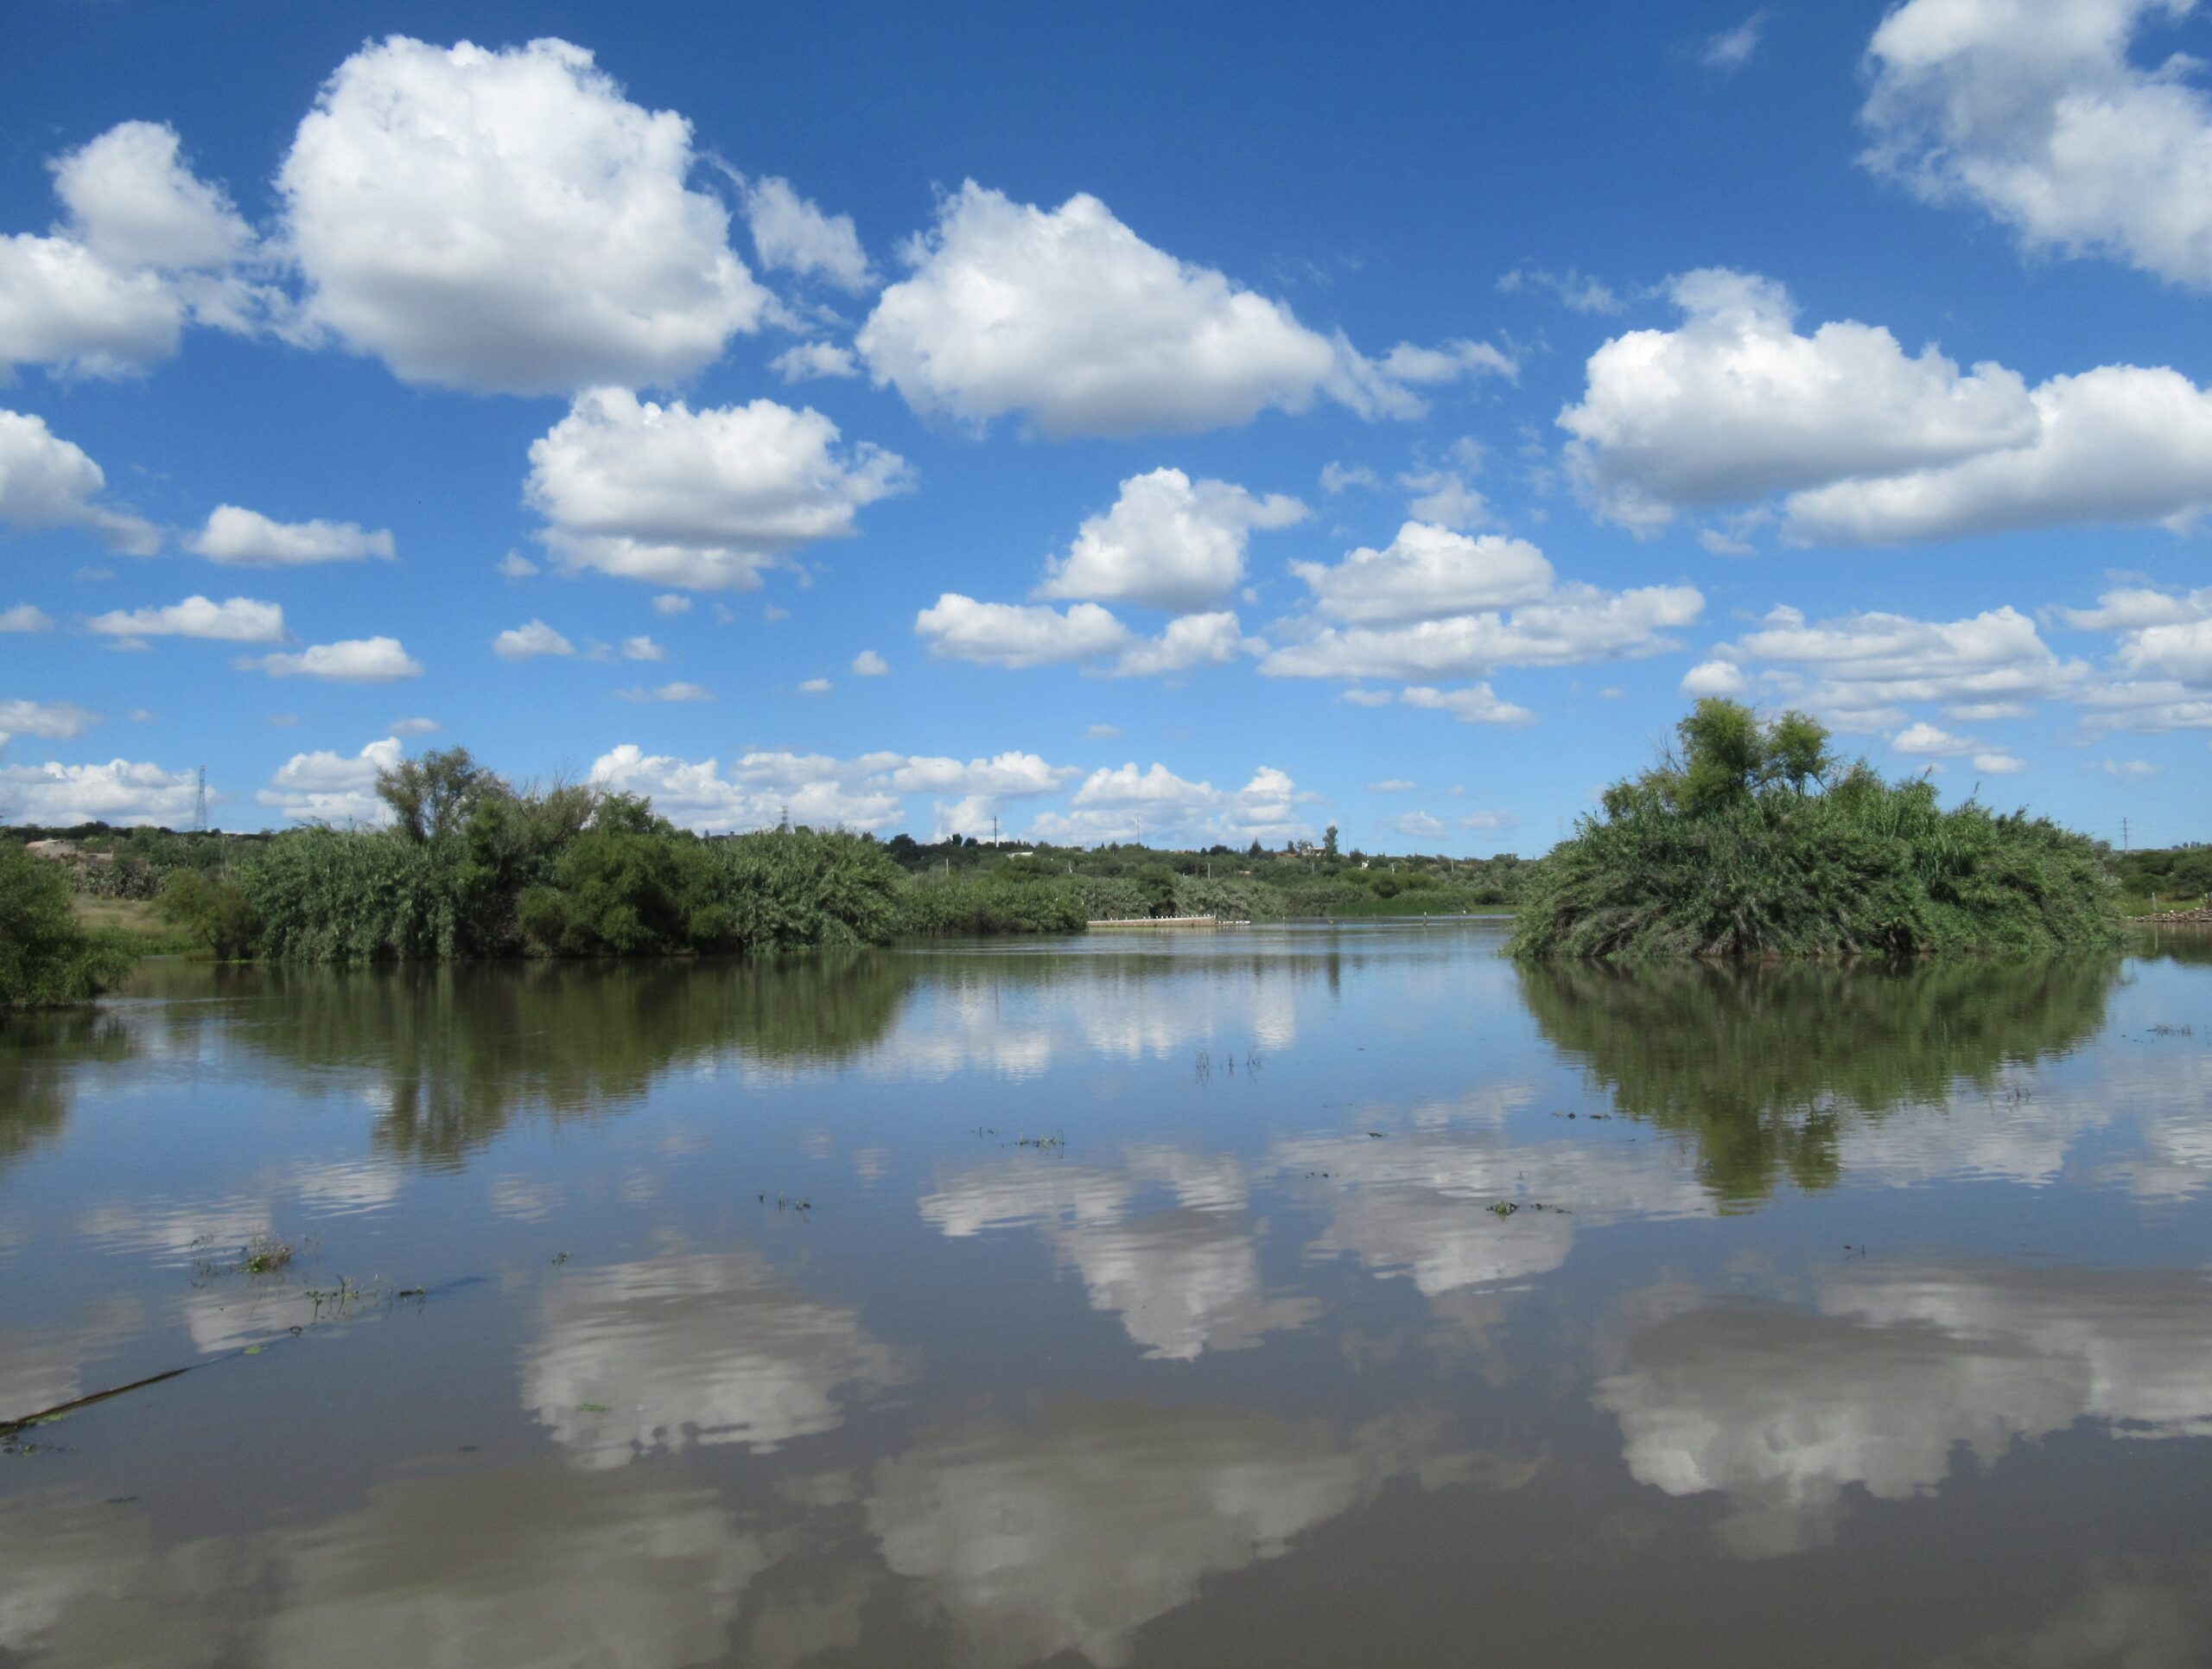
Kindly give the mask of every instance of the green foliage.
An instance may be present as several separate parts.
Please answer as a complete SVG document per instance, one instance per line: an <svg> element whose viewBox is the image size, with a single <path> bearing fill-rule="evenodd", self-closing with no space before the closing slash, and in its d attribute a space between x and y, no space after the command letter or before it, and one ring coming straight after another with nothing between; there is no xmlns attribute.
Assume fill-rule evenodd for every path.
<svg viewBox="0 0 2212 1669"><path fill-rule="evenodd" d="M692 927L696 940L707 946L760 954L820 948L851 947L882 942L898 931L905 877L879 843L863 836L798 829L756 833L706 844L693 908Z"/></svg>
<svg viewBox="0 0 2212 1669"><path fill-rule="evenodd" d="M31 856L13 841L0 841L0 1006L44 1007L87 1001L111 985L135 961L135 949L118 935L86 933L77 922L67 880L55 864Z"/></svg>
<svg viewBox="0 0 2212 1669"><path fill-rule="evenodd" d="M393 831L410 844L442 844L460 835L474 805L488 792L505 790L496 777L475 763L465 747L432 752L378 772L375 788L393 813Z"/></svg>
<svg viewBox="0 0 2212 1669"><path fill-rule="evenodd" d="M1542 863L1522 902L1512 948L1517 956L1744 959L2038 951L2111 941L2116 932L2110 878L2100 845L2025 813L1999 816L1973 802L1944 812L1927 780L1887 783L1862 763L1837 775L1827 759L1825 731L1799 714L1763 726L1737 703L1707 700L1680 726L1683 756L1606 791L1603 817L1589 817Z"/></svg>
<svg viewBox="0 0 2212 1669"><path fill-rule="evenodd" d="M1173 914L1176 908L1176 877L1173 870L1163 864L1149 864L1140 870L1135 878L1144 902L1144 913L1155 918Z"/></svg>
<svg viewBox="0 0 2212 1669"><path fill-rule="evenodd" d="M908 936L983 936L1019 933L1080 932L1091 914L1085 886L1063 878L1002 879L996 876L956 876L934 879L920 876L907 882L897 898L895 931Z"/></svg>
<svg viewBox="0 0 2212 1669"><path fill-rule="evenodd" d="M2174 848L2137 850L2113 856L2125 895L2146 908L2154 896L2163 908L2191 908L2212 895L2212 845L2200 844Z"/></svg>
<svg viewBox="0 0 2212 1669"><path fill-rule="evenodd" d="M433 848L390 831L359 832L308 827L280 835L238 864L235 880L261 927L261 954L278 962L346 963L439 960L467 953L461 931L462 915L450 874L441 875Z"/></svg>
<svg viewBox="0 0 2212 1669"><path fill-rule="evenodd" d="M226 960L251 956L260 940L261 922L244 889L232 879L182 869L172 871L157 901L158 913L198 946Z"/></svg>

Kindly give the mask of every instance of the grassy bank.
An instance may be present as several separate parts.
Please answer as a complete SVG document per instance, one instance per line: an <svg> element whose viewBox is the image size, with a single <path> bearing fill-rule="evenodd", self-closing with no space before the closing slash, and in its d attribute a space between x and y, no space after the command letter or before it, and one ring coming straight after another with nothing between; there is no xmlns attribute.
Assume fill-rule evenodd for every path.
<svg viewBox="0 0 2212 1669"><path fill-rule="evenodd" d="M156 902L133 899L90 897L78 893L70 899L77 922L87 933L111 936L126 944L140 954L184 953L203 947L200 937L166 916Z"/></svg>
<svg viewBox="0 0 2212 1669"><path fill-rule="evenodd" d="M2113 880L2101 845L2024 813L1998 815L1972 801L1945 811L1927 780L1886 782L1863 762L1840 768L1816 723L1792 713L1765 725L1737 703L1707 699L1678 726L1679 752L1650 771L1605 791L1604 806L1545 860L1521 908L1512 949L1529 958L1748 959L2038 952L2113 941L2117 929Z"/></svg>

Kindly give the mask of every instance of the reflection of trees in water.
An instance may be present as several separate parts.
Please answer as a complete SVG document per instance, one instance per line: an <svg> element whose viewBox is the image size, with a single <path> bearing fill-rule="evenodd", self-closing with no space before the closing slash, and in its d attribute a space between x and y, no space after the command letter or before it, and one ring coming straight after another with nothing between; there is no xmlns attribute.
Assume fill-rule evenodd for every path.
<svg viewBox="0 0 2212 1669"><path fill-rule="evenodd" d="M382 1149L429 1162L450 1162L491 1138L519 1112L582 1116L638 1099L675 1065L728 1050L760 1062L817 1064L844 1060L875 1043L891 1027L912 983L913 969L899 959L863 954L785 962L541 963L423 969L274 971L258 977L258 1007L235 1016L236 1035L248 1048L306 1071L364 1070L376 1079L377 1141Z"/></svg>
<svg viewBox="0 0 2212 1669"><path fill-rule="evenodd" d="M1961 1079L1992 1092L2005 1070L2068 1051L2101 1027L2118 959L2086 956L2057 962L1951 961L1893 970L1806 965L1624 969L1590 964L1525 964L1518 969L1524 1000L1549 1042L1580 1058L1625 1113L1696 1141L1703 1178L1726 1199L1762 1198L1784 1173L1803 1188L1824 1188L1837 1180L1839 1117L1851 1112L1878 1117L1903 1105L1942 1102Z"/></svg>
<svg viewBox="0 0 2212 1669"><path fill-rule="evenodd" d="M2212 927L2189 924L2143 927L2129 935L2126 948L2130 955L2147 960L2169 960L2189 966L2212 964Z"/></svg>
<svg viewBox="0 0 2212 1669"><path fill-rule="evenodd" d="M112 1011L95 1007L0 1017L0 1166L57 1135L67 1117L75 1073L85 1064L122 1061L131 1055L133 1045L130 1030Z"/></svg>

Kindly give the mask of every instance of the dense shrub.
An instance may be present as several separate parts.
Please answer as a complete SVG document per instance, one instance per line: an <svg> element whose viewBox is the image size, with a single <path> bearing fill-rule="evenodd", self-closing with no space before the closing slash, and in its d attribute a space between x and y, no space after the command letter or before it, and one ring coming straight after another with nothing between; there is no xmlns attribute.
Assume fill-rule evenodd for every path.
<svg viewBox="0 0 2212 1669"><path fill-rule="evenodd" d="M899 929L899 902L906 878L878 843L863 836L799 829L757 833L707 844L696 885L693 931L703 946L758 953L880 943Z"/></svg>
<svg viewBox="0 0 2212 1669"><path fill-rule="evenodd" d="M0 1005L40 1007L86 1001L115 983L136 959L130 945L114 935L87 933L79 926L70 900L69 883L55 865L31 856L13 841L0 841Z"/></svg>
<svg viewBox="0 0 2212 1669"><path fill-rule="evenodd" d="M993 935L1018 933L1080 932L1091 914L1085 888L1067 880L1007 881L993 876L956 876L934 879L918 877L906 883L897 901L897 932L908 935Z"/></svg>
<svg viewBox="0 0 2212 1669"><path fill-rule="evenodd" d="M1524 956L1722 958L1891 956L1983 950L2024 952L2110 941L2116 934L2112 881L2099 844L2026 814L1996 815L1973 801L1945 812L1927 780L1888 783L1863 764L1836 771L1820 726L1794 713L1764 726L1737 703L1706 700L1679 727L1682 755L1605 792L1603 816L1590 815L1542 863L1522 904L1512 949Z"/></svg>
<svg viewBox="0 0 2212 1669"><path fill-rule="evenodd" d="M462 915L450 872L441 875L431 849L389 832L354 832L314 828L288 831L240 863L236 880L261 927L260 952L270 960L347 963L444 959L468 953L461 930Z"/></svg>

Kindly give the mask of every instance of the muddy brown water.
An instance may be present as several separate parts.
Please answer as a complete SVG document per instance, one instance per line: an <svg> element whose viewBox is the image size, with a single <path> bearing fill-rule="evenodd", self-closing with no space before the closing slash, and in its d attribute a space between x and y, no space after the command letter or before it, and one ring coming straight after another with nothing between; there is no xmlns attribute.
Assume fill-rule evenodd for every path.
<svg viewBox="0 0 2212 1669"><path fill-rule="evenodd" d="M187 1366L194 1370L16 1433L0 1460L0 1663L30 1666L1334 1665L2195 1665L2212 1661L2212 940L2142 936L2122 958L1885 971L1525 971L1501 959L1495 924L1382 924L909 949L795 965L536 966L308 975L156 964L96 1011L0 1026L0 1420Z"/></svg>

